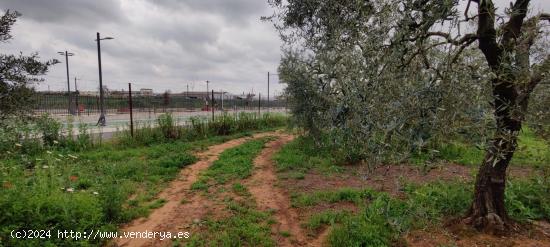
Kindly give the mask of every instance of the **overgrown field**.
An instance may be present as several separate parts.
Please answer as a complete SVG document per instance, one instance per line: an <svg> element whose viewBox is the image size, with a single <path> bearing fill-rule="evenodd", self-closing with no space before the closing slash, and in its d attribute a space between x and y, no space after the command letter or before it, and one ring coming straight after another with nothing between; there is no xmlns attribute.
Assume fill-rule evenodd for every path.
<svg viewBox="0 0 550 247"><path fill-rule="evenodd" d="M330 246L401 246L407 244L403 238L411 230L439 228L451 219L463 217L471 204L473 195L473 182L476 169L483 159L483 151L465 141L453 140L443 145L436 156L414 156L402 164L347 164L330 155L331 151L316 147L312 138L305 136L297 139L287 145L274 157L283 187L287 187L292 199L292 204L304 218L303 225L314 237L324 231L330 231L326 240ZM506 182L506 207L511 218L521 224L539 220L550 222L550 149L547 142L538 138L530 131L526 130L521 134L519 148L512 161L512 166L521 168L519 176L514 176ZM378 184L384 184L381 189L373 189ZM450 169L450 176L443 175ZM426 162L430 164L431 168L426 168Z"/></svg>
<svg viewBox="0 0 550 247"><path fill-rule="evenodd" d="M79 246L100 245L104 240L87 240L61 239L57 238L57 230L89 231L93 230L116 231L119 225L132 219L148 215L150 211L163 205L164 200L154 196L170 181L177 175L182 168L197 161L192 152L203 149L208 146L235 138L250 135L252 131L264 131L281 127L286 123L286 117L277 115L265 115L260 118L245 113L236 119L229 115L208 123L195 118L193 125L186 127L177 126L168 114L158 119L159 127L147 126L136 131L134 137L130 136L128 131L121 132L113 141L98 143L85 131L73 139L62 136L59 124L45 117L36 125L30 125L24 131L25 135L8 132L2 133L9 138L2 140L2 158L0 162L0 236L0 246L42 246L46 245ZM11 230L38 229L51 230L52 238L18 240L10 237Z"/></svg>

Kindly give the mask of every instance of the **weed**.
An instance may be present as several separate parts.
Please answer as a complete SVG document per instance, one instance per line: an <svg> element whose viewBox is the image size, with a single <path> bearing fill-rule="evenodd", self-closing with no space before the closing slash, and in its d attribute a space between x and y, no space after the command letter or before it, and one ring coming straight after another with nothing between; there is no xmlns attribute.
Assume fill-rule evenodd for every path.
<svg viewBox="0 0 550 247"><path fill-rule="evenodd" d="M312 193L306 194L296 194L291 196L291 203L293 207L304 207L316 205L323 202L328 203L333 203L345 201L348 202L352 202L358 204L365 202L365 200L370 200L377 196L378 192L371 189L365 189L342 188L332 191L317 191Z"/></svg>
<svg viewBox="0 0 550 247"><path fill-rule="evenodd" d="M253 160L262 149L264 145L269 139L267 138L260 138L262 139L252 140L234 148L228 149L221 153L218 160L213 163L206 171L202 173L198 180L192 185L192 189L199 190L206 190L210 185L217 184L223 184L234 179L241 179L250 176L253 168Z"/></svg>

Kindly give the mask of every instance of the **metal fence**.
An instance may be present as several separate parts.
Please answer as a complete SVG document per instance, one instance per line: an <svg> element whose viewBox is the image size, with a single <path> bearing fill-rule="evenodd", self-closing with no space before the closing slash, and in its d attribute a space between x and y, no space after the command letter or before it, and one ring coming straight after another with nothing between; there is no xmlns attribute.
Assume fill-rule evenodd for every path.
<svg viewBox="0 0 550 247"><path fill-rule="evenodd" d="M145 95L138 95L132 94L132 110L135 112L153 112L151 113L165 112L202 111L211 110L212 102L215 110L251 110L268 107L273 108L286 108L286 100L270 100L269 102L263 98L241 98L233 96L224 96L223 100L219 97L212 100L210 99L189 97L179 94ZM35 113L64 114L91 115L100 113L100 97L96 96L72 94L69 101L69 94L39 92L33 96L34 108ZM105 113L127 113L130 111L129 94L118 94L104 96L104 109Z"/></svg>

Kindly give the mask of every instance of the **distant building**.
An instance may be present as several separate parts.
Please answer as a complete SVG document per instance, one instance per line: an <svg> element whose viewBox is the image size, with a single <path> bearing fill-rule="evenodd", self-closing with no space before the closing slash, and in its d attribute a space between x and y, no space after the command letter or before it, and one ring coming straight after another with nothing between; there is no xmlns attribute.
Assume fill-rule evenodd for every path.
<svg viewBox="0 0 550 247"><path fill-rule="evenodd" d="M140 95L145 96L152 96L153 94L153 90L149 88L141 88L139 92Z"/></svg>
<svg viewBox="0 0 550 247"><path fill-rule="evenodd" d="M173 96L181 96L194 99L210 99L212 96L212 92L200 91L192 91L186 92L188 91L180 93L172 94L170 95ZM225 93L225 99L226 99L230 98L227 93L227 92L214 91L214 99L219 100L217 99L221 99L221 95L224 95Z"/></svg>

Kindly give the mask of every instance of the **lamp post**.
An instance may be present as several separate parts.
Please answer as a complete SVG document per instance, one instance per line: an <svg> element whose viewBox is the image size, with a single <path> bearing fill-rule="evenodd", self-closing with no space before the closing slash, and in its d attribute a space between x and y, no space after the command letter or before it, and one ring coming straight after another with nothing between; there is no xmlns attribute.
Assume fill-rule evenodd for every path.
<svg viewBox="0 0 550 247"><path fill-rule="evenodd" d="M65 56L66 64L67 81L68 99L68 113L73 115L75 114L74 110L72 106L72 101L70 87L69 70L68 57L74 55L74 53L70 53L66 51L64 52L58 52L58 54L63 55Z"/></svg>
<svg viewBox="0 0 550 247"><path fill-rule="evenodd" d="M104 96L102 78L101 56L100 40L110 40L114 38L110 37L100 38L100 34L101 33L97 32L97 37L95 41L97 41L98 58L99 74L99 78L100 104L100 108L101 114L100 112L100 117L97 124L101 126L106 126L106 122L104 110Z"/></svg>
<svg viewBox="0 0 550 247"><path fill-rule="evenodd" d="M277 74L270 74L270 72L268 72L267 79L267 83L268 81L267 86L267 112L269 112L270 108L269 109L270 103L270 76L275 75L279 75Z"/></svg>
<svg viewBox="0 0 550 247"><path fill-rule="evenodd" d="M206 111L207 110L208 112L208 98L209 90L208 86L210 82L207 80L206 81L206 94L205 99L207 107Z"/></svg>

